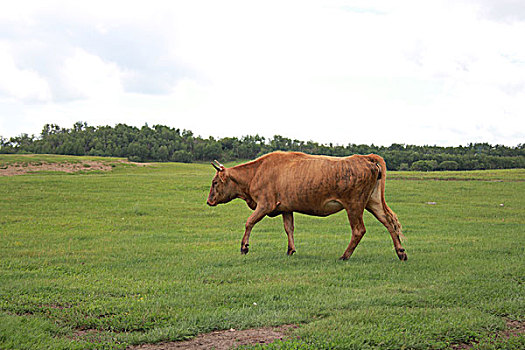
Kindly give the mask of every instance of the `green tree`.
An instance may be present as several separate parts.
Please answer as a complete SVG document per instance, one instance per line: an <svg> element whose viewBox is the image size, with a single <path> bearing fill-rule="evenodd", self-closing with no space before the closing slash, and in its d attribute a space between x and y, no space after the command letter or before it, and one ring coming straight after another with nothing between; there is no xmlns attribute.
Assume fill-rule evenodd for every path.
<svg viewBox="0 0 525 350"><path fill-rule="evenodd" d="M434 160L419 160L413 163L412 164L410 170L417 171L430 171L434 170L437 166L437 162Z"/></svg>
<svg viewBox="0 0 525 350"><path fill-rule="evenodd" d="M142 162L147 160L149 157L149 151L147 147L143 144L138 142L131 142L127 148L127 152L126 152L129 160L134 161Z"/></svg>
<svg viewBox="0 0 525 350"><path fill-rule="evenodd" d="M187 163L191 163L193 160L193 155L189 152L185 150L179 150L174 152L171 158L171 161L178 162Z"/></svg>
<svg viewBox="0 0 525 350"><path fill-rule="evenodd" d="M164 162L168 160L169 154L167 146L164 145L159 147L156 153L156 160L158 160Z"/></svg>
<svg viewBox="0 0 525 350"><path fill-rule="evenodd" d="M440 163L439 164L437 168L440 170L457 170L459 167L458 163L456 161L452 161L448 160L447 161L443 161Z"/></svg>
<svg viewBox="0 0 525 350"><path fill-rule="evenodd" d="M219 142L214 141L210 141L205 145L204 149L203 160L211 160L224 158L222 156L222 148Z"/></svg>

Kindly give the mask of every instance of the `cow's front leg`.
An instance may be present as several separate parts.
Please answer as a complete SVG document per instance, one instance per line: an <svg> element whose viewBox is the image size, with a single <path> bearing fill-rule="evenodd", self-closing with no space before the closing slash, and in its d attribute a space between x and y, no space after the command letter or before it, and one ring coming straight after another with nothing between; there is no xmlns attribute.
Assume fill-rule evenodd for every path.
<svg viewBox="0 0 525 350"><path fill-rule="evenodd" d="M283 216L284 228L288 238L288 244L287 255L293 255L296 251L294 243L294 235L293 237L294 229L294 222L293 213L283 213L282 216Z"/></svg>
<svg viewBox="0 0 525 350"><path fill-rule="evenodd" d="M254 212L250 216L247 221L245 225L245 232L241 242L241 254L247 254L249 250L249 242L250 234L254 225L262 219L267 213L267 212L262 206L258 206Z"/></svg>

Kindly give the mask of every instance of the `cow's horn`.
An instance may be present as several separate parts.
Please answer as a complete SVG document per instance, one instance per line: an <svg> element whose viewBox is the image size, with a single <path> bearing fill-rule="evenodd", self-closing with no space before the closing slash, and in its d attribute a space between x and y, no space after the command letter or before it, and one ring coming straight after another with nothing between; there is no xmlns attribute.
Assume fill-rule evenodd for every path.
<svg viewBox="0 0 525 350"><path fill-rule="evenodd" d="M215 162L211 162L212 166L218 171L222 171L224 170L224 166L216 160L213 161Z"/></svg>
<svg viewBox="0 0 525 350"><path fill-rule="evenodd" d="M211 162L211 164L217 171L221 171L221 169L213 162Z"/></svg>

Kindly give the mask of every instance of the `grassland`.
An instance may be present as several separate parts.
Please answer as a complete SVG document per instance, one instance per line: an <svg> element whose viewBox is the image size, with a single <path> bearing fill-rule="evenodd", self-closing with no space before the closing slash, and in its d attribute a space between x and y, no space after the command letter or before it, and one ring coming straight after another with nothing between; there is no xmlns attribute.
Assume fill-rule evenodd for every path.
<svg viewBox="0 0 525 350"><path fill-rule="evenodd" d="M300 324L289 340L275 343L268 348L357 349L448 348L455 344L472 344L476 348L500 348L519 349L525 347L525 337L494 337L506 327L506 320L525 320L525 212L525 176L523 170L446 174L388 173L386 198L404 226L409 261L402 263L395 255L388 233L370 214L365 216L367 232L351 259L345 263L337 260L348 244L350 231L344 212L323 219L296 214L296 256L285 256L287 245L281 218L266 218L253 229L249 255L238 254L245 220L251 211L240 201L212 208L205 205L213 170L209 164L169 164L145 167L115 166L112 171L66 175L58 173L38 173L0 178L0 349L122 349L129 345L183 339L214 330L286 324ZM0 163L14 161L1 155ZM451 181L431 181L440 177ZM50 161L37 158L30 161Z"/></svg>

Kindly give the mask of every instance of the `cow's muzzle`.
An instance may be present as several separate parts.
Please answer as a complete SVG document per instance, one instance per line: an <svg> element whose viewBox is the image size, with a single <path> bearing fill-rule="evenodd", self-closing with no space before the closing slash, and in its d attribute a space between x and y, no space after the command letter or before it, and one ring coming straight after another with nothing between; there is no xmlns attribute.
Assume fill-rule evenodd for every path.
<svg viewBox="0 0 525 350"><path fill-rule="evenodd" d="M207 203L209 206L216 206L217 204L216 202L212 201L211 202L208 198Z"/></svg>

